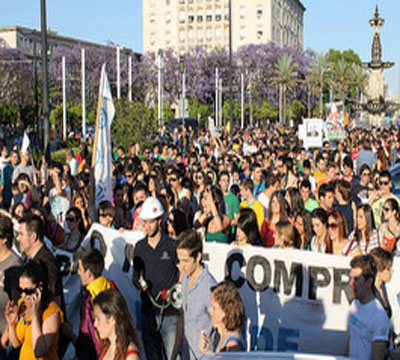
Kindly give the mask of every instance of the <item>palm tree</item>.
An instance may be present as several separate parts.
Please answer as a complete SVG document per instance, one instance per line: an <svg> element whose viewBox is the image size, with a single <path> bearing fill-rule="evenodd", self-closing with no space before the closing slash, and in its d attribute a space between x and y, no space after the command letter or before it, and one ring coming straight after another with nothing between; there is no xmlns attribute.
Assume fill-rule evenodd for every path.
<svg viewBox="0 0 400 360"><path fill-rule="evenodd" d="M323 110L323 93L325 82L326 82L331 68L326 55L322 51L318 56L315 63L312 67L310 77L314 80L311 82L315 83L318 88L319 94L319 111L322 116Z"/></svg>
<svg viewBox="0 0 400 360"><path fill-rule="evenodd" d="M286 125L286 101L287 91L295 87L298 81L297 77L298 73L296 69L298 66L298 64L294 62L292 56L284 53L278 61L275 67L276 75L273 80L277 84L282 87L282 94L283 100L282 109L279 110L283 112L281 119L282 119L282 123L279 125Z"/></svg>
<svg viewBox="0 0 400 360"><path fill-rule="evenodd" d="M343 59L339 59L337 62L332 64L331 67L333 71L331 73L331 78L332 84L338 91L339 97L343 104L344 107L345 103L345 96L346 90L349 84L349 67L347 62Z"/></svg>
<svg viewBox="0 0 400 360"><path fill-rule="evenodd" d="M361 66L355 63L353 63L351 67L351 72L350 70L351 78L351 83L356 89L356 108L358 108L360 100L361 95L364 91L364 90L368 83L368 75Z"/></svg>

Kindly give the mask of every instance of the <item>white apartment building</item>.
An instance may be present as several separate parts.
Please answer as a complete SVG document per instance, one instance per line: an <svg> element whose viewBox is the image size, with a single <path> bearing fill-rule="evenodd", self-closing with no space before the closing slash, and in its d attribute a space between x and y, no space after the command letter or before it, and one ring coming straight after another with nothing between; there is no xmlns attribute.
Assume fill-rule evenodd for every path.
<svg viewBox="0 0 400 360"><path fill-rule="evenodd" d="M150 51L155 53L160 49L173 48L179 55L200 44L210 50L216 47L229 47L229 0L143 0L143 46L144 52ZM245 44L260 44L272 41L282 47L292 47L302 49L303 45L303 17L305 9L300 0L232 0L232 45L234 50Z"/></svg>

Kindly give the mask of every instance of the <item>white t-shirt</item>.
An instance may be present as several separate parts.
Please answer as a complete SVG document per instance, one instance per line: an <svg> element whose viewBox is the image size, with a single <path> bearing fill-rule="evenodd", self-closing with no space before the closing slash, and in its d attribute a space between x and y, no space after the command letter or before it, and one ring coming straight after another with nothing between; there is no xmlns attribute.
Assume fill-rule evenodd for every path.
<svg viewBox="0 0 400 360"><path fill-rule="evenodd" d="M57 194L57 191L55 187L50 190L49 195L49 202L51 206L51 211L55 220L62 226L64 227L65 217L66 213L70 207L71 195L71 191L68 186L64 186L62 190L66 193L66 197L61 196Z"/></svg>
<svg viewBox="0 0 400 360"><path fill-rule="evenodd" d="M259 194L257 200L264 206L265 210L265 214L267 214L268 210L269 202L270 200L263 192Z"/></svg>
<svg viewBox="0 0 400 360"><path fill-rule="evenodd" d="M74 176L76 176L78 173L79 162L73 157L70 161L67 161L67 162L69 165L71 171L71 175Z"/></svg>
<svg viewBox="0 0 400 360"><path fill-rule="evenodd" d="M356 359L365 360L372 359L372 344L376 341L388 341L390 325L390 321L385 311L377 299L374 298L373 300L366 304L361 304L357 299L352 302L348 320L349 342L349 357Z"/></svg>

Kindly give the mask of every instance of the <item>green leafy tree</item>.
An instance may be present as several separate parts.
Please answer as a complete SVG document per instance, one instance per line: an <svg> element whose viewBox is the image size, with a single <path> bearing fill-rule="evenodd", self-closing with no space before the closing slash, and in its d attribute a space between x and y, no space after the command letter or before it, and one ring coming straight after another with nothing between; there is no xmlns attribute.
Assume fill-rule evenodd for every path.
<svg viewBox="0 0 400 360"><path fill-rule="evenodd" d="M82 124L82 107L81 103L73 104L67 103L67 133L72 130L74 130ZM63 121L63 105L61 104L53 109L50 113L50 123L62 129Z"/></svg>
<svg viewBox="0 0 400 360"><path fill-rule="evenodd" d="M260 124L268 119L275 121L278 119L279 113L278 108L270 103L269 101L265 100L264 99L260 105L261 106L254 107L253 110L253 119Z"/></svg>
<svg viewBox="0 0 400 360"><path fill-rule="evenodd" d="M294 100L288 107L288 117L298 120L301 120L306 114L306 109L303 103L299 100Z"/></svg>
<svg viewBox="0 0 400 360"><path fill-rule="evenodd" d="M333 86L338 93L340 99L345 105L345 97L346 91L350 83L349 64L342 58L335 63L332 63L332 70L330 79Z"/></svg>
<svg viewBox="0 0 400 360"><path fill-rule="evenodd" d="M4 103L6 104L0 105L0 124L4 125L9 126L16 123L18 116L18 111L17 107L13 104L9 103Z"/></svg>
<svg viewBox="0 0 400 360"><path fill-rule="evenodd" d="M360 100L361 95L364 91L368 83L368 76L364 69L359 65L355 63L353 63L350 69L351 78L350 82L355 88L356 92L355 97L356 95L356 107L358 107Z"/></svg>
<svg viewBox="0 0 400 360"><path fill-rule="evenodd" d="M214 117L214 111L212 106L213 105L200 103L197 99L193 98L194 99L189 99L189 117L197 118L200 114L200 120L202 124L206 124L207 122L208 117Z"/></svg>
<svg viewBox="0 0 400 360"><path fill-rule="evenodd" d="M128 100L123 99L119 100L115 100L115 116L111 126L111 136L114 143L128 148L129 144L137 142L141 143L143 145L150 145L152 142L152 137L156 135L157 131L157 119L154 115L154 112L142 103L130 103Z"/></svg>

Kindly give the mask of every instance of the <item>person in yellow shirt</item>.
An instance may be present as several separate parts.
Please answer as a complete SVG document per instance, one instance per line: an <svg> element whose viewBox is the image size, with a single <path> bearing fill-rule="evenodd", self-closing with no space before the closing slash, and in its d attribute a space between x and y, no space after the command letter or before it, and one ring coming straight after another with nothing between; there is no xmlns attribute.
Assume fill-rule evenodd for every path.
<svg viewBox="0 0 400 360"><path fill-rule="evenodd" d="M19 280L19 289L21 296L16 306L11 300L6 306L5 315L7 326L1 338L3 347L9 341L14 348L21 347L19 359L28 360L42 359L45 360L58 360L57 350L58 348L59 330L62 323L64 315L57 303L53 301L49 292L47 278L47 271L41 263L31 260L23 268Z"/></svg>
<svg viewBox="0 0 400 360"><path fill-rule="evenodd" d="M242 180L240 187L240 193L243 200L240 204L240 208L251 208L255 212L257 219L258 226L261 227L265 216L265 212L264 207L253 195L254 184L252 180L248 178Z"/></svg>

